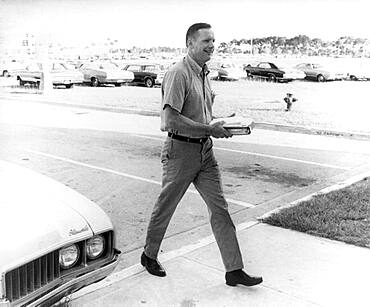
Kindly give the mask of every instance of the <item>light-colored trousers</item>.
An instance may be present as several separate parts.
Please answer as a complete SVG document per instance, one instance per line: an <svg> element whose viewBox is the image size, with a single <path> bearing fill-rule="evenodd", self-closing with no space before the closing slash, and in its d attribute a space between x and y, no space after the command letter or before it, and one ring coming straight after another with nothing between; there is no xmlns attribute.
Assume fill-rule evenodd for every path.
<svg viewBox="0 0 370 307"><path fill-rule="evenodd" d="M154 206L147 232L146 240L144 249L146 256L156 259L159 251L160 246L172 216L177 206L191 183L193 183L208 207L210 218L211 227L218 245L225 268L227 272L243 268L243 262L236 234L235 226L228 212L228 205L223 194L221 179L218 165L213 153L211 139L202 144L189 143L177 140L167 137L162 148L161 161L163 166L162 189L157 201Z"/></svg>

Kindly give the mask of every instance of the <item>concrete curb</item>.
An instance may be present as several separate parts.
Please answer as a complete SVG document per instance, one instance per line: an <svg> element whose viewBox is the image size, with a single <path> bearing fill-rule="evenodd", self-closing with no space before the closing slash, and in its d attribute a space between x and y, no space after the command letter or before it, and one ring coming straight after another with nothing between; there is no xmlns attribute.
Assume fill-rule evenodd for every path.
<svg viewBox="0 0 370 307"><path fill-rule="evenodd" d="M304 202L309 200L316 196L326 194L333 191L339 190L343 188L347 187L368 177L370 177L370 171L368 171L361 174L352 177L344 181L325 188L319 191L306 196L300 199L294 201L286 205L272 210L268 212L257 218L258 221L263 222L263 220L271 216L272 215L277 213L284 209L294 207L299 205Z"/></svg>
<svg viewBox="0 0 370 307"><path fill-rule="evenodd" d="M284 124L279 124L263 122L258 122L260 123L255 123L255 127L260 129L271 130L276 130L278 131L289 132L307 134L326 136L342 137L361 140L370 140L370 133L365 133L349 132L321 129L310 127L296 126Z"/></svg>
<svg viewBox="0 0 370 307"><path fill-rule="evenodd" d="M320 129L312 127L297 126L293 125L262 122L255 122L255 128L258 129L279 131L284 132L297 133L324 136L339 137L351 139L370 141L370 133L351 132L330 130L326 129ZM74 103L67 103L48 100L46 96L41 98L39 94L38 97L33 97L27 96L27 100L38 103L42 103L56 106L67 107L71 107L101 111L130 114L159 117L160 116L159 112L150 110L115 107L111 106L89 105ZM4 95L0 95L0 98L15 100L23 100L25 97L11 97Z"/></svg>

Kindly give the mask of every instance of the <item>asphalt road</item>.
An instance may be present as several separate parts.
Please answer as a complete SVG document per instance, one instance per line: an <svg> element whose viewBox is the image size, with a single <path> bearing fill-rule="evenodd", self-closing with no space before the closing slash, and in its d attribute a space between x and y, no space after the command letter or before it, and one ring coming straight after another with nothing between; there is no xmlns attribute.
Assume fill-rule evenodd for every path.
<svg viewBox="0 0 370 307"><path fill-rule="evenodd" d="M164 135L158 131L157 123L158 119L146 116L118 114L93 110L66 108L22 101L17 102L2 100L0 104L0 159L14 162L45 174L71 187L99 204L111 218L116 229L118 247L124 254L120 269L138 261L125 255L136 254L143 248L146 228L153 205L160 190L161 168L159 157ZM330 179L368 166L370 162L370 147L368 142L335 139L255 130L252 137L234 137L230 140L214 140L214 146L222 174L225 195L229 202L231 214L240 222L249 217L249 212L265 204L297 191L307 191L313 187L323 185ZM178 247L186 242L185 237L189 240L196 240L210 232L206 206L192 187L180 204L169 227L166 237L172 244L164 244L165 248ZM316 141L307 141L309 137Z"/></svg>

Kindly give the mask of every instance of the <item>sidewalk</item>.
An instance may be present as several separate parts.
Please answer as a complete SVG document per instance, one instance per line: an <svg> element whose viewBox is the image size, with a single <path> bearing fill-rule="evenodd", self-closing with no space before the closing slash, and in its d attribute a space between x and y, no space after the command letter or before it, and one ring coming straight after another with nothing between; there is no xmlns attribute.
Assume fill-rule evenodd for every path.
<svg viewBox="0 0 370 307"><path fill-rule="evenodd" d="M369 306L368 286L370 282L370 250L297 232L259 223L250 223L239 228L238 235L244 258L246 269L249 273L263 276L264 281L261 285L249 288L241 286L235 287L225 286L223 267L216 244L211 236L192 246L167 254L163 254L159 258L167 271L167 277L161 278L150 275L139 264L115 274L100 283L84 289L72 296L72 306L179 306L183 307L206 306L352 306Z"/></svg>

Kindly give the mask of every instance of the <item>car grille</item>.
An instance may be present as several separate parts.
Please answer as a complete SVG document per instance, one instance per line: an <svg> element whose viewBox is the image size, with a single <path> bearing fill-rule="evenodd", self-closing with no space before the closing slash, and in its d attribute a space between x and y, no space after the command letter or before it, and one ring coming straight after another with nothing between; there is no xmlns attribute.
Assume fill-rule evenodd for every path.
<svg viewBox="0 0 370 307"><path fill-rule="evenodd" d="M89 271L89 265L105 259L109 259L114 255L113 246L113 232L111 231L102 234L106 241L106 247L104 252L101 257L95 260L88 260L85 252L82 252L79 261L74 267L63 271L59 264L59 249L34 260L6 273L5 280L6 297L11 303L33 293L39 289L42 293L53 287L52 282L55 281L55 286L57 286L61 280L57 281L60 277L69 276L73 278L74 274L81 275ZM86 241L76 242L81 251L84 251L86 246ZM46 289L40 289L44 287Z"/></svg>
<svg viewBox="0 0 370 307"><path fill-rule="evenodd" d="M59 250L57 250L13 270L7 273L5 278L6 288L6 295L9 301L13 301L25 296L46 285L60 276L59 257Z"/></svg>

